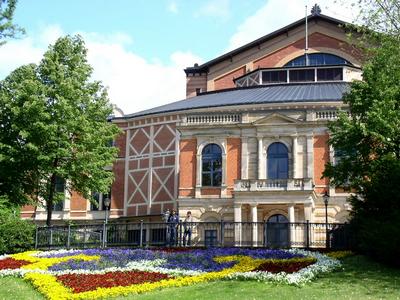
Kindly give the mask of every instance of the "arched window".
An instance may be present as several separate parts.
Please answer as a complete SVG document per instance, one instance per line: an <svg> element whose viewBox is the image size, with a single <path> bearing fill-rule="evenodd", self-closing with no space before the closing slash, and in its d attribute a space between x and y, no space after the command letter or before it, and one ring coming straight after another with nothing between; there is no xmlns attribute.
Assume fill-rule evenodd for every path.
<svg viewBox="0 0 400 300"><path fill-rule="evenodd" d="M268 218L267 222L272 223L288 223L288 220L284 215L280 214L275 214Z"/></svg>
<svg viewBox="0 0 400 300"><path fill-rule="evenodd" d="M222 150L218 145L214 144L209 144L205 146L202 152L202 186L221 186L222 176Z"/></svg>
<svg viewBox="0 0 400 300"><path fill-rule="evenodd" d="M336 55L325 53L311 53L313 54L308 54L309 67L310 66L314 66L335 65L352 65L350 62L343 58ZM285 65L285 67L307 66L306 65L306 59L305 55L302 55L292 60Z"/></svg>
<svg viewBox="0 0 400 300"><path fill-rule="evenodd" d="M288 148L283 144L278 142L272 144L268 147L267 156L267 161L268 179L288 179Z"/></svg>

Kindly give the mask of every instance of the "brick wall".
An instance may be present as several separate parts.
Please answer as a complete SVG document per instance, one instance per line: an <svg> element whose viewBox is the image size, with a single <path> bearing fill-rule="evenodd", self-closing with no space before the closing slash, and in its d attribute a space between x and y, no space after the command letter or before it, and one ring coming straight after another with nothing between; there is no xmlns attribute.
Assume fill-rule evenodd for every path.
<svg viewBox="0 0 400 300"><path fill-rule="evenodd" d="M219 78L214 81L214 89L217 90L231 88L235 87L235 85L233 81L233 79L241 76L245 74L246 70L246 67L242 67L229 73Z"/></svg>
<svg viewBox="0 0 400 300"><path fill-rule="evenodd" d="M326 178L321 179L323 172L325 168L325 164L329 162L329 148L328 141L329 137L327 133L324 135L320 135L314 136L314 182L317 186L320 185L324 185L327 187L318 187L315 189L316 193L323 193L326 188L328 188L329 180Z"/></svg>
<svg viewBox="0 0 400 300"><path fill-rule="evenodd" d="M340 50L358 59L361 59L361 52L349 44L345 42L320 33L314 33L309 36L309 48L314 48L321 47L335 49ZM254 60L254 68L265 68L276 67L279 63L282 60L296 52L304 49L305 39L298 40L294 43L275 52L258 60Z"/></svg>
<svg viewBox="0 0 400 300"><path fill-rule="evenodd" d="M207 90L207 75L205 74L189 74L186 78L186 97L188 98L196 96L196 89L201 89L201 92L206 92Z"/></svg>
<svg viewBox="0 0 400 300"><path fill-rule="evenodd" d="M227 165L227 171L226 178L227 190L228 194L232 194L233 190L234 181L241 178L241 138L227 138L227 160L226 158Z"/></svg>
<svg viewBox="0 0 400 300"><path fill-rule="evenodd" d="M151 118L153 119L139 121L143 124L150 123L141 127L133 128L129 130L129 152L127 198L127 216L141 216L151 214L160 214L167 208L175 206L175 186L176 182L175 173L175 157L176 137L175 122L159 124L152 124L150 122L165 122L167 118ZM168 117L170 121L171 117Z"/></svg>
<svg viewBox="0 0 400 300"><path fill-rule="evenodd" d="M179 178L179 196L186 197L194 197L195 193L196 177L196 159L197 139L182 139L180 142L180 154L179 163L180 167Z"/></svg>

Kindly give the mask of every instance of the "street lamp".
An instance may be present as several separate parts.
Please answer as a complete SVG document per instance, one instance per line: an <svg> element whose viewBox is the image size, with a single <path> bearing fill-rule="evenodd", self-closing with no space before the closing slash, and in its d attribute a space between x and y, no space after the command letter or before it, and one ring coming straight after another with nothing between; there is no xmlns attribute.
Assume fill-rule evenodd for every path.
<svg viewBox="0 0 400 300"><path fill-rule="evenodd" d="M329 240L328 223L328 205L330 196L329 195L327 191L325 189L325 191L322 197L323 197L323 201L325 206L325 218L326 236L326 248L329 248Z"/></svg>
<svg viewBox="0 0 400 300"><path fill-rule="evenodd" d="M107 243L107 232L108 214L111 202L110 198L107 197L103 199L103 203L105 210L105 220L103 234L104 234L103 239L103 247L105 247Z"/></svg>
<svg viewBox="0 0 400 300"><path fill-rule="evenodd" d="M108 214L111 202L110 198L106 197L103 201L103 202L105 209L105 224L109 223L108 222L108 216L109 216Z"/></svg>

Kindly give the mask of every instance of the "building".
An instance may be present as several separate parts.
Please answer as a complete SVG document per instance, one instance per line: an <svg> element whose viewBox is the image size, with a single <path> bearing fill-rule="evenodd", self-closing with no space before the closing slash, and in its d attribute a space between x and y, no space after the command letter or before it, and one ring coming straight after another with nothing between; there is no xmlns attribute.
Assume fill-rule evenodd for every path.
<svg viewBox="0 0 400 300"><path fill-rule="evenodd" d="M111 219L158 221L166 209L178 209L181 217L191 210L195 221L211 221L260 222L264 221L325 222L325 210L322 195L326 190L330 195L328 214L329 222L346 222L350 208L346 201L348 194L343 189L330 186L327 178L321 178L326 163L335 160L334 150L327 143L329 136L326 122L336 118L338 110L346 109L341 100L350 80L361 79L361 53L348 39L342 21L321 14L317 6L308 17L307 37L308 49L305 56L306 34L305 18L300 20L208 62L185 69L187 99L140 112L113 117L113 122L123 129L123 133L116 141L120 154L113 167L115 181L111 189ZM103 201L108 195L96 194L100 208L95 207L76 193L66 193L66 198L62 206L56 208L52 218L57 221L70 220L80 221L104 220ZM46 216L44 209L25 206L21 216L44 221Z"/></svg>

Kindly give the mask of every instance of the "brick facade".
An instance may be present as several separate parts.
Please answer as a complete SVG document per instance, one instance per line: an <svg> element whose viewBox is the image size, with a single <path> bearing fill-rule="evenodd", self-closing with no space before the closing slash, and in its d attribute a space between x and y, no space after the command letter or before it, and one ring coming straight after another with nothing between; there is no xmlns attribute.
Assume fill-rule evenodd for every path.
<svg viewBox="0 0 400 300"><path fill-rule="evenodd" d="M197 139L182 139L180 142L180 151L179 164L180 168L179 175L179 196L184 197L192 197L195 195L196 175L196 163Z"/></svg>
<svg viewBox="0 0 400 300"><path fill-rule="evenodd" d="M326 178L322 178L322 174L325 169L325 165L329 162L329 144L328 146L329 134L319 135L314 136L314 182L316 186L316 193L322 193L328 188L329 190L329 180Z"/></svg>
<svg viewBox="0 0 400 300"><path fill-rule="evenodd" d="M246 67L242 67L229 73L219 78L214 81L214 90L217 90L231 88L235 87L235 85L233 81L233 79L241 76L245 74L246 72Z"/></svg>
<svg viewBox="0 0 400 300"><path fill-rule="evenodd" d="M324 48L333 49L336 51L340 51L358 59L361 58L360 51L346 42L337 39L318 32L310 35L309 38L309 48ZM305 39L303 38L288 46L257 60L255 60L253 64L255 69L258 68L269 68L281 66L281 62L286 60L284 58L290 57L294 54L304 50Z"/></svg>

